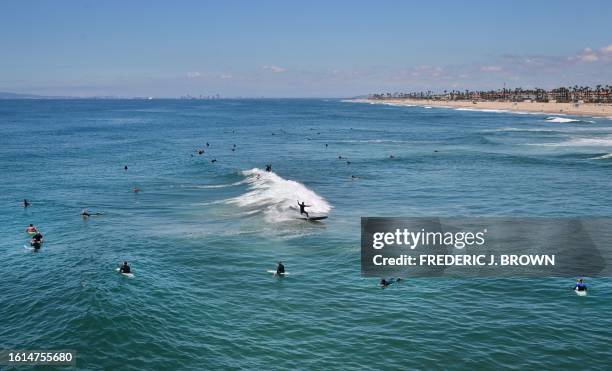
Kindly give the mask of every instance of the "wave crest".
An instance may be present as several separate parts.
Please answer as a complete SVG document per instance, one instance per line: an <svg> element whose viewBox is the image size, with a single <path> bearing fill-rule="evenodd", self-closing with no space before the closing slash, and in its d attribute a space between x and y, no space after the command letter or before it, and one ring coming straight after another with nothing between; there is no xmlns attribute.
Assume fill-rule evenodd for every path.
<svg viewBox="0 0 612 371"><path fill-rule="evenodd" d="M257 168L241 172L246 178L249 190L245 193L237 197L227 200L226 203L233 204L253 212L262 212L266 221L274 223L300 218L299 209L297 205L298 200L305 203L310 206L307 210L311 216L314 215L328 214L332 207L325 199L306 187L305 185L296 181L285 179L273 172L267 172Z"/></svg>

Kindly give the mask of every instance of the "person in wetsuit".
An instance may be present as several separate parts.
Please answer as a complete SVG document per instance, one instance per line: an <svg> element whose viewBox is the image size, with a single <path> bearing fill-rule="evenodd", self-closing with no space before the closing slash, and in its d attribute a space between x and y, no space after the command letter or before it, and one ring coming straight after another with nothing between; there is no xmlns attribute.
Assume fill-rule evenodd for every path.
<svg viewBox="0 0 612 371"><path fill-rule="evenodd" d="M127 262L128 261L124 261L123 265L119 268L120 273L131 273L131 269Z"/></svg>
<svg viewBox="0 0 612 371"><path fill-rule="evenodd" d="M285 268L281 261L279 261L277 267L276 271L276 275L284 275L285 273Z"/></svg>
<svg viewBox="0 0 612 371"><path fill-rule="evenodd" d="M394 283L398 283L403 279L399 278L390 278L388 279L382 278L379 284L379 286L383 289Z"/></svg>
<svg viewBox="0 0 612 371"><path fill-rule="evenodd" d="M582 278L576 282L575 287L574 289L577 291L587 291L587 287Z"/></svg>
<svg viewBox="0 0 612 371"><path fill-rule="evenodd" d="M43 236L40 232L37 232L32 238L30 241L31 246L35 248L35 249L39 249L41 247L43 240L44 237Z"/></svg>
<svg viewBox="0 0 612 371"><path fill-rule="evenodd" d="M300 214L305 214L307 218L309 218L309 214L305 210L306 207L311 207L311 205L306 205L305 202L300 203L298 199L298 204L300 208Z"/></svg>
<svg viewBox="0 0 612 371"><path fill-rule="evenodd" d="M23 207L26 208L30 206L30 204L27 199L24 199L23 202Z"/></svg>
<svg viewBox="0 0 612 371"><path fill-rule="evenodd" d="M265 170L267 172L271 172L272 170L272 166L271 164L267 164Z"/></svg>

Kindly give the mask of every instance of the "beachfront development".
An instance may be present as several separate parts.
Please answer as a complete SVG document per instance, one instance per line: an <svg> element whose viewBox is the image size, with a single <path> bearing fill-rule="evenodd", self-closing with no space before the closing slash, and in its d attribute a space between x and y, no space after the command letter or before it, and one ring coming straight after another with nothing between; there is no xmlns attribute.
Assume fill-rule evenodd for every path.
<svg viewBox="0 0 612 371"><path fill-rule="evenodd" d="M394 93L372 94L368 97L367 102L372 103L382 103L400 105L408 105L439 106L480 110L500 110L522 112L535 112L561 114L598 116L608 117L612 116L612 86L604 86L598 85L594 89L587 87L558 88L550 90L538 89L504 89L484 91L472 91L468 90L462 91L452 90L437 94L430 91L413 93Z"/></svg>

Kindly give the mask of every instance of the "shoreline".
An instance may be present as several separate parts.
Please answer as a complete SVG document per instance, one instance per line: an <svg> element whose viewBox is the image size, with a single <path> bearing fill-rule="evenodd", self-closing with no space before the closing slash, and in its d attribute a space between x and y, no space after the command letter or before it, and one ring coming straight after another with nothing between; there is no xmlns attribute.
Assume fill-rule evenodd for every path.
<svg viewBox="0 0 612 371"><path fill-rule="evenodd" d="M374 104L389 104L401 106L425 106L449 108L458 108L471 109L479 111L485 111L490 110L497 111L537 113L542 114L587 116L605 118L612 118L612 105L608 104L580 103L582 104L568 103L562 103L520 102L498 102L480 101L476 102L470 101L446 101L423 99L356 99L355 102Z"/></svg>

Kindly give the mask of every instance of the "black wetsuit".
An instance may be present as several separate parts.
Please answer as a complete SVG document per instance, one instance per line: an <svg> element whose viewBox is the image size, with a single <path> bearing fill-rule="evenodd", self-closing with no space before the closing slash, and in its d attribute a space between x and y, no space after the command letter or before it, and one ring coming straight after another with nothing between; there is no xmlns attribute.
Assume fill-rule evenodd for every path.
<svg viewBox="0 0 612 371"><path fill-rule="evenodd" d="M120 269L120 272L123 273L131 273L131 270L129 265L122 265Z"/></svg>
<svg viewBox="0 0 612 371"><path fill-rule="evenodd" d="M277 275L283 275L285 273L285 269L283 264L281 263L282 264L278 264L276 272Z"/></svg>
<svg viewBox="0 0 612 371"><path fill-rule="evenodd" d="M42 234L38 233L36 233L32 238L31 242L31 246L32 246L37 249L41 247L43 236Z"/></svg>
<svg viewBox="0 0 612 371"><path fill-rule="evenodd" d="M305 210L306 207L310 207L309 206L304 204L306 203L304 202L300 204L298 201L298 204L300 208L300 214L305 214L307 218L309 218L309 214Z"/></svg>

